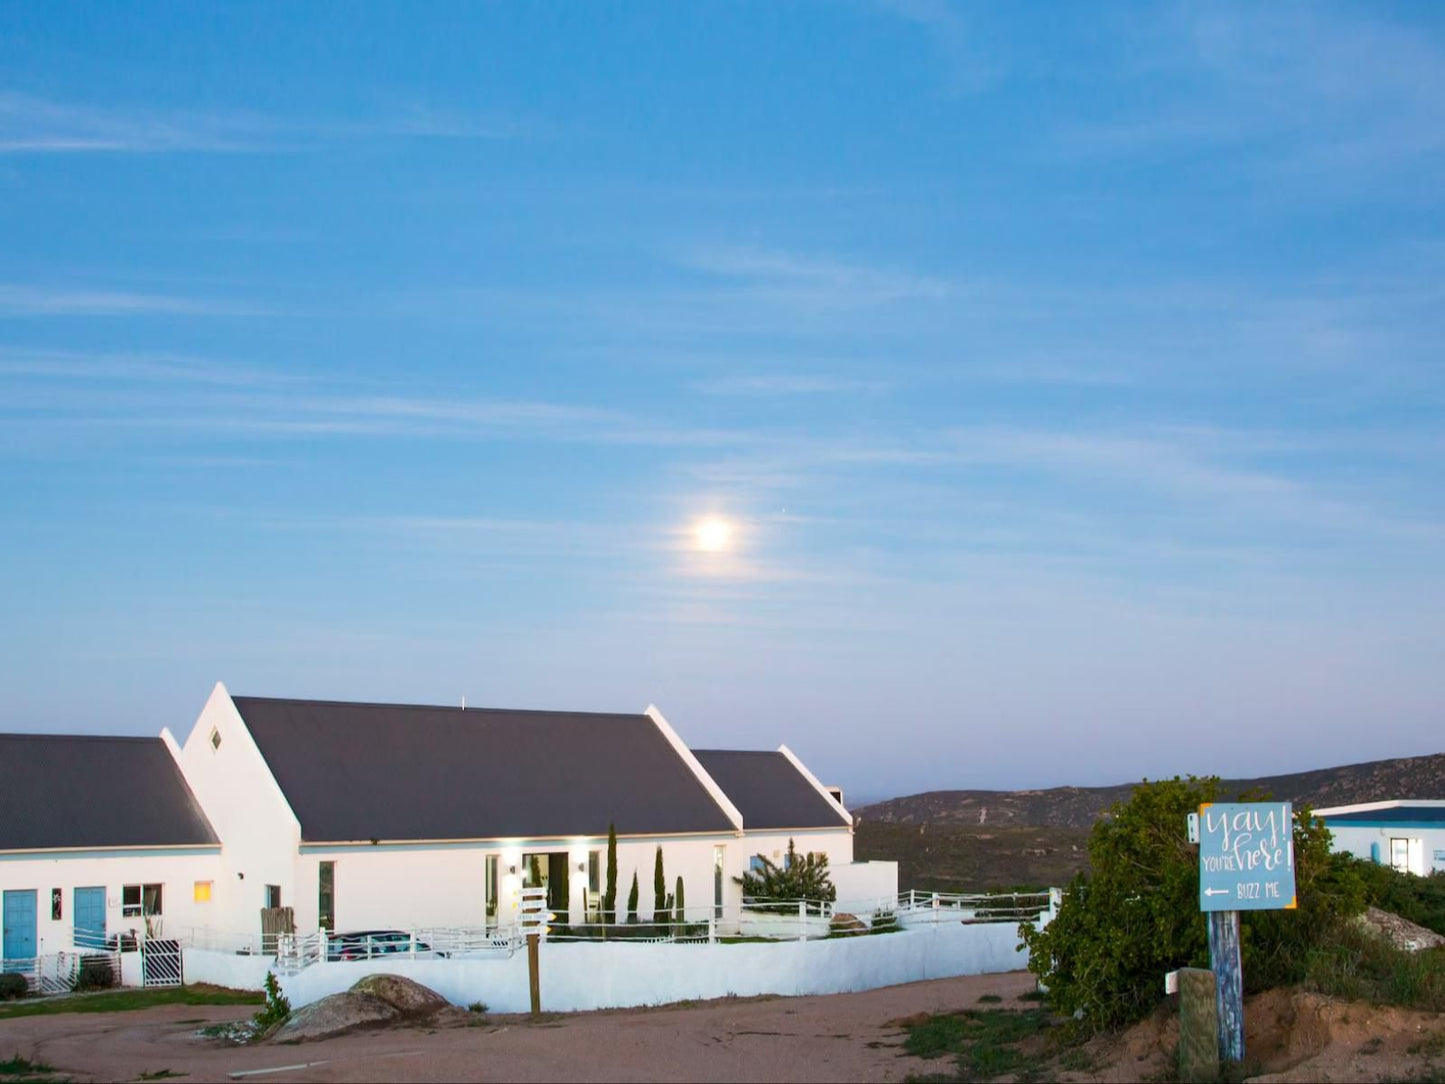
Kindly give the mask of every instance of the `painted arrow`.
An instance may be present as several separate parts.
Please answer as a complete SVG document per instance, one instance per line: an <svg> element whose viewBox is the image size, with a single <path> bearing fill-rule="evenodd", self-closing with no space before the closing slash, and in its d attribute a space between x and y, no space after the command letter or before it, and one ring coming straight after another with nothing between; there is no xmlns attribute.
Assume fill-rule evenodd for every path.
<svg viewBox="0 0 1445 1084"><path fill-rule="evenodd" d="M1211 896L1219 894L1228 894L1230 890L1226 889L1221 889L1205 888L1204 892L1206 896Z"/></svg>

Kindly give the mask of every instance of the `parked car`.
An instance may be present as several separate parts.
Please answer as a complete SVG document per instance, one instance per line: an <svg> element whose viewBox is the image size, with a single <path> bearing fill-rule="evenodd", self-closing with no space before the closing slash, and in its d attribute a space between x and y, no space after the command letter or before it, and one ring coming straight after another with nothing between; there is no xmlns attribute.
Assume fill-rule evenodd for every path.
<svg viewBox="0 0 1445 1084"><path fill-rule="evenodd" d="M391 955L401 954L410 955L414 947L416 956L427 958L447 958L449 953L434 950L427 942L414 939L412 934L398 930L374 930L331 934L327 942L327 958L329 962L362 960Z"/></svg>

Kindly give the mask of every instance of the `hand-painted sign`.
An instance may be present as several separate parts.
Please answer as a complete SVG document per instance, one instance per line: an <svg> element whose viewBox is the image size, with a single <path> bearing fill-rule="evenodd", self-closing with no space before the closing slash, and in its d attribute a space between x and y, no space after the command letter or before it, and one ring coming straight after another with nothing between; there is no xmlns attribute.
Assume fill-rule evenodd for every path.
<svg viewBox="0 0 1445 1084"><path fill-rule="evenodd" d="M1200 909L1205 912L1296 908L1292 807L1291 803L1209 803L1199 806Z"/></svg>

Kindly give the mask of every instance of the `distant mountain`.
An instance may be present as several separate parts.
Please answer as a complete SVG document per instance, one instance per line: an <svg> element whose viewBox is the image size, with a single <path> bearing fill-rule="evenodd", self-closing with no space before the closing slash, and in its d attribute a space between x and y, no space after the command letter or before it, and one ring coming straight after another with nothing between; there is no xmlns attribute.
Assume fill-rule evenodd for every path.
<svg viewBox="0 0 1445 1084"><path fill-rule="evenodd" d="M1063 787L1041 790L1011 791L962 790L933 791L884 801L853 810L861 822L999 827L1090 827L1113 803L1128 799L1136 783L1091 788ZM1225 800L1254 788L1268 793L1275 799L1306 803L1316 808L1393 799L1445 799L1445 753L1418 757L1393 759L1263 778L1224 781Z"/></svg>

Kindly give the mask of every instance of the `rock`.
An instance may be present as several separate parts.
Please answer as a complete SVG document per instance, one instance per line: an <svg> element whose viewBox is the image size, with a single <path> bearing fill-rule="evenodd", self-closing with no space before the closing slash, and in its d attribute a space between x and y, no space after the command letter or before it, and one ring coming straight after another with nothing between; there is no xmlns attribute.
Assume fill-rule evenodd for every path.
<svg viewBox="0 0 1445 1084"><path fill-rule="evenodd" d="M467 1016L466 1012L453 1007L435 991L404 977L386 974L374 974L362 978L347 991L329 996L295 1011L287 1021L266 1038L274 1043L294 1043L324 1039L362 1029L400 1024L455 1022L454 1018Z"/></svg>
<svg viewBox="0 0 1445 1084"><path fill-rule="evenodd" d="M395 1006L378 997L348 991L329 996L293 1012L289 1019L268 1037L269 1041L280 1043L294 1043L328 1038L364 1028L382 1026L400 1020L404 1014Z"/></svg>
<svg viewBox="0 0 1445 1084"><path fill-rule="evenodd" d="M833 915L830 922L830 932L837 934L856 934L867 933L870 927L855 915L848 913L840 912Z"/></svg>
<svg viewBox="0 0 1445 1084"><path fill-rule="evenodd" d="M350 992L374 996L390 1004L406 1017L428 1016L448 1007L450 1002L431 989L404 977L386 974L373 974L363 978L353 985Z"/></svg>
<svg viewBox="0 0 1445 1084"><path fill-rule="evenodd" d="M1397 948L1412 952L1435 948L1445 944L1445 937L1431 930L1408 921L1399 916L1372 906L1356 920L1365 928L1387 939Z"/></svg>

